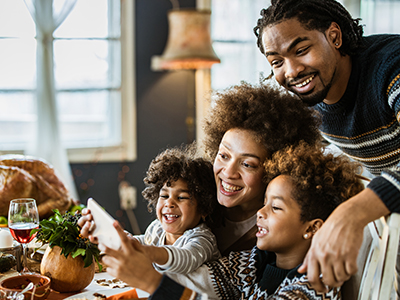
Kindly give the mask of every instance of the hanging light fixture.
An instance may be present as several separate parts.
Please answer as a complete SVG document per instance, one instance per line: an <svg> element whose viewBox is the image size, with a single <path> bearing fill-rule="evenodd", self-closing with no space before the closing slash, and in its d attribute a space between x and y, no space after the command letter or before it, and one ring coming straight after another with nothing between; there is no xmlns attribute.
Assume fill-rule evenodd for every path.
<svg viewBox="0 0 400 300"><path fill-rule="evenodd" d="M184 9L173 9L168 12L169 32L166 48L161 56L152 56L151 67L153 71L180 69L207 69L216 63L220 63L220 59L217 56L212 47L210 31L210 24L211 10Z"/></svg>

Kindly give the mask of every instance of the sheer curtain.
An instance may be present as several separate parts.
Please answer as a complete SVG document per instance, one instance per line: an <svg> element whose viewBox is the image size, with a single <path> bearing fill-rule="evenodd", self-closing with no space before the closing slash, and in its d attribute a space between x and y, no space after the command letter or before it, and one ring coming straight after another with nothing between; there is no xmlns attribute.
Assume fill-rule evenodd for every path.
<svg viewBox="0 0 400 300"><path fill-rule="evenodd" d="M74 7L76 0L24 0L36 25L37 53L37 125L35 142L28 151L28 154L42 158L51 163L65 184L74 199L78 199L76 188L72 178L72 174L68 160L66 150L61 144L58 119L56 97L54 74L53 49L53 33L65 19Z"/></svg>

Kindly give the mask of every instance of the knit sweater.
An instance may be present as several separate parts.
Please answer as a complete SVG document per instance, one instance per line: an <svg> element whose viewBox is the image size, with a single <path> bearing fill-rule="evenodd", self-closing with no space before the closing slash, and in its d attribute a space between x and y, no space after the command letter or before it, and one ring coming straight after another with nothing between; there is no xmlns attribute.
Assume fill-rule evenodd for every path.
<svg viewBox="0 0 400 300"><path fill-rule="evenodd" d="M164 265L159 265L155 264L156 269L161 272L169 272L185 274L189 273L195 270L205 262L217 259L221 256L217 247L216 238L207 225L203 223L194 228L186 230L181 237L178 238L173 245L165 245L165 239L166 233L163 229L160 221L157 219L150 224L143 235L133 236L136 238L144 245L162 246L166 248L168 252L169 258L168 262Z"/></svg>
<svg viewBox="0 0 400 300"><path fill-rule="evenodd" d="M344 95L338 102L332 105L321 103L315 106L322 116L322 123L321 132L325 139L338 147L351 158L362 163L369 172L376 176L367 186L377 194L391 212L400 212L400 78L400 35L372 35L364 38L365 48L352 58L352 72Z"/></svg>
<svg viewBox="0 0 400 300"><path fill-rule="evenodd" d="M251 300L260 299L296 299L321 300L325 299L336 300L341 299L340 288L334 288L325 293L316 292L311 286L307 279L307 276L297 272L298 267L290 270L283 270L275 266L276 258L274 253L259 250L255 246L251 251L232 252L229 257L225 257L213 262L206 263L211 280L213 284L213 288L207 292L197 292L186 287L178 283L167 276L164 276L161 283L158 288L149 299L156 300L216 299L247 299Z"/></svg>

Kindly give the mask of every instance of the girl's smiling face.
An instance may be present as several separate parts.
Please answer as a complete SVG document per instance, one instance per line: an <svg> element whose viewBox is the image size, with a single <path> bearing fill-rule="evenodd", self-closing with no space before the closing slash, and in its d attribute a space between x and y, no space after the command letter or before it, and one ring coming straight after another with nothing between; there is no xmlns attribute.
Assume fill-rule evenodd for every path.
<svg viewBox="0 0 400 300"><path fill-rule="evenodd" d="M196 227L199 223L202 217L197 210L197 200L190 195L186 181L179 179L177 181L171 182L171 186L164 185L160 191L156 209L157 216L161 223L163 228L166 232L166 244L172 245L186 230Z"/></svg>
<svg viewBox="0 0 400 300"><path fill-rule="evenodd" d="M265 195L264 207L257 212L257 224L258 228L257 237L257 247L262 250L266 250L280 254L287 256L300 256L304 257L310 245L312 230L308 235L312 221L301 222L301 209L298 203L292 196L293 187L290 176L285 175L280 175L272 180L268 185Z"/></svg>
<svg viewBox="0 0 400 300"><path fill-rule="evenodd" d="M244 220L255 214L262 204L265 190L265 185L262 180L264 173L263 163L267 156L267 152L264 146L256 141L252 131L234 128L226 132L221 141L218 153L214 162L214 172L217 188L217 192L218 202L227 208L240 208L235 216L228 216L233 221L237 221Z"/></svg>

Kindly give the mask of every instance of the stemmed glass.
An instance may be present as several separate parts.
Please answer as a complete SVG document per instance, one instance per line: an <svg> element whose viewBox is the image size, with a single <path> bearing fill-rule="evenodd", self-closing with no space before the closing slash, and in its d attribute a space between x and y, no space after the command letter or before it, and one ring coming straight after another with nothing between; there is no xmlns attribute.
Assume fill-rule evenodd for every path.
<svg viewBox="0 0 400 300"><path fill-rule="evenodd" d="M23 250L23 265L24 267L21 273L31 273L27 267L27 244L37 235L35 233L31 235L31 230L39 228L39 216L37 208L35 199L29 198L21 198L19 199L15 199L10 201L9 211L8 216L8 226L13 237L16 241L22 244Z"/></svg>

